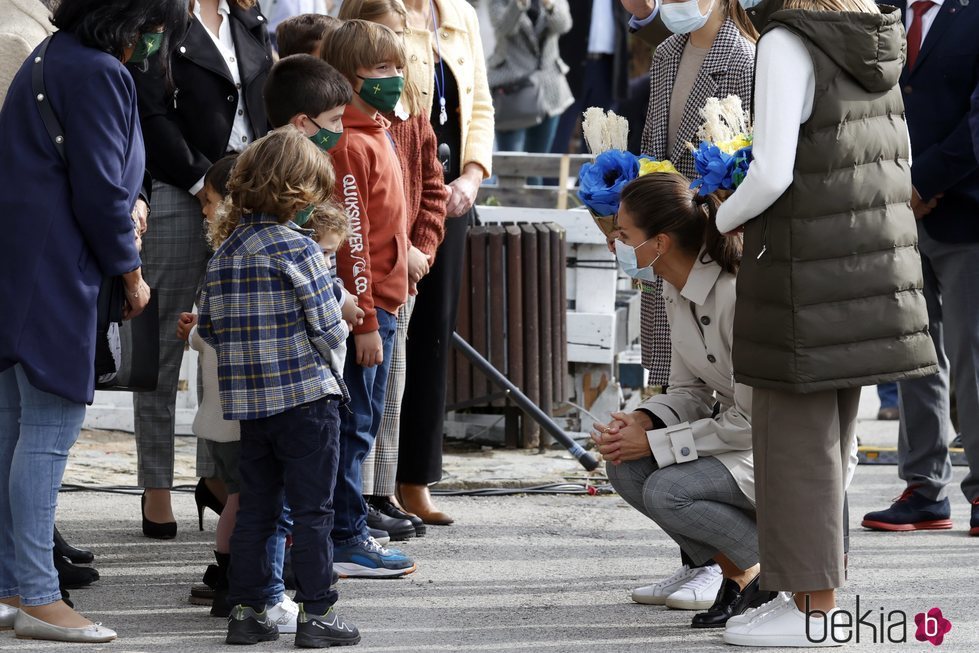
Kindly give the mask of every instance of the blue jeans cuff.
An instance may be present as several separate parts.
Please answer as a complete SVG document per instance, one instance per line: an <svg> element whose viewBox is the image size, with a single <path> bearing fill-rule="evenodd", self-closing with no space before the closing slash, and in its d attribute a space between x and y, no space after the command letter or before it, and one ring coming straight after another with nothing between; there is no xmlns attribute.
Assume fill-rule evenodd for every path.
<svg viewBox="0 0 979 653"><path fill-rule="evenodd" d="M62 599L61 591L38 598L29 598L21 597L21 605L28 607L36 607L51 604Z"/></svg>

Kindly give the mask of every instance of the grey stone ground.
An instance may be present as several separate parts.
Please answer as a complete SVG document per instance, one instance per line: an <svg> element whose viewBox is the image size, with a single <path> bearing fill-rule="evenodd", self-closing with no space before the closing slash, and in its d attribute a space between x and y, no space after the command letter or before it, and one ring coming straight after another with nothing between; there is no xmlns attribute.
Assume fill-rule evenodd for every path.
<svg viewBox="0 0 979 653"><path fill-rule="evenodd" d="M518 496L485 498L456 497L439 500L459 521L449 528L431 528L429 534L402 547L419 561L419 570L407 579L392 581L343 580L340 586L342 612L362 629L365 641L353 651L524 651L528 652L729 651L716 632L690 630L688 613L630 603L629 589L670 573L677 564L676 548L665 536L615 496ZM14 640L11 633L0 633L0 651L170 651L174 653L223 650L223 621L208 617L206 609L187 604L187 593L209 560L215 518L209 514L203 534L197 531L193 496L180 492L174 501L181 532L175 542L155 542L139 535L139 496L85 492L62 494L58 520L71 541L95 549L102 580L93 587L72 593L82 611L120 632L120 640L100 648ZM938 606L954 625L940 651L979 652L979 538L966 537L970 509L956 488L952 491L954 531L911 534L879 534L862 531L856 525L864 511L881 508L901 490L894 466L860 466L851 492L853 532L849 582L840 603L852 611L858 594L862 609L879 621L880 608L913 614ZM454 480L494 484L539 472L540 481L580 474L573 463L554 454L535 456L515 451L448 456L447 466ZM89 433L74 453L66 482L131 485L132 436ZM912 625L905 644L862 644L846 647L856 651L926 651L934 647L914 641ZM179 440L178 483L192 480L192 443ZM861 430L884 442L893 438L893 428L867 421ZM291 650L291 635L254 650ZM871 632L864 627L860 640L865 643ZM956 467L956 483L965 471Z"/></svg>

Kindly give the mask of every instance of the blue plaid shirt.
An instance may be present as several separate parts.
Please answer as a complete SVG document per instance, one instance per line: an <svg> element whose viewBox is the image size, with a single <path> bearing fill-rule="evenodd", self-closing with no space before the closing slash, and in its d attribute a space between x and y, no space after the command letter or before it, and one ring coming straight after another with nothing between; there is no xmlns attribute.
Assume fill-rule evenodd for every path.
<svg viewBox="0 0 979 653"><path fill-rule="evenodd" d="M345 341L347 333L320 247L307 236L267 215L245 215L227 240L217 250L208 265L200 304L198 334L217 350L220 397L225 420L243 420L267 417L326 396L349 398L339 370L330 369L330 352Z"/></svg>

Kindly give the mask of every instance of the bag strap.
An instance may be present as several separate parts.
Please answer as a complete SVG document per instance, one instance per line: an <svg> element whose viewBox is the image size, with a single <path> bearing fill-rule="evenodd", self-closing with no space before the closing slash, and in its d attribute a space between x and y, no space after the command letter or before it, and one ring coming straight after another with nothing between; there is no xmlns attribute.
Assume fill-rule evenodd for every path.
<svg viewBox="0 0 979 653"><path fill-rule="evenodd" d="M64 142L64 130L54 111L44 83L44 62L47 50L54 36L53 35L46 38L42 43L33 61L32 74L32 86L35 99L45 127L56 150L64 163L67 164Z"/></svg>

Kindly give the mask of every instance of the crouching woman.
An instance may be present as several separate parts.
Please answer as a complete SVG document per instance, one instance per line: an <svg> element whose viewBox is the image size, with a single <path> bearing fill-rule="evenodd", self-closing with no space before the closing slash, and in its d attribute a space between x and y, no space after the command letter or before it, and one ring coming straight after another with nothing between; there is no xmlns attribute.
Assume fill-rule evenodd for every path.
<svg viewBox="0 0 979 653"><path fill-rule="evenodd" d="M728 619L773 598L758 587L759 557L754 505L750 388L733 382L732 350L736 279L741 256L741 239L718 234L714 222L719 202L714 196L698 196L684 176L670 173L655 173L638 178L623 189L618 217L621 234L616 245L620 259L634 257L638 268L650 267L664 282L664 296L672 341L672 360L667 393L650 398L636 412L612 414L609 426L597 425L593 438L606 461L610 483L626 501L659 525L698 566L716 560L725 576L712 608L693 617L693 628L723 627Z"/></svg>

